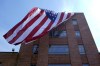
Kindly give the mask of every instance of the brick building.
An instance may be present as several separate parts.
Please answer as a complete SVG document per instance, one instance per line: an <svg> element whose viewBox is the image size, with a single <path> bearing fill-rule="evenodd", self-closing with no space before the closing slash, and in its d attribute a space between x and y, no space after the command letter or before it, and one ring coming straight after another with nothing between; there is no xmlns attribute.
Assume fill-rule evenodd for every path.
<svg viewBox="0 0 100 66"><path fill-rule="evenodd" d="M19 53L15 52L1 52L0 55L0 66L100 66L100 53L98 51L92 36L89 28L83 13L76 13L73 17L66 22L63 23L57 27L52 30L47 34L43 37L31 43L26 45L22 44L20 49Z"/></svg>

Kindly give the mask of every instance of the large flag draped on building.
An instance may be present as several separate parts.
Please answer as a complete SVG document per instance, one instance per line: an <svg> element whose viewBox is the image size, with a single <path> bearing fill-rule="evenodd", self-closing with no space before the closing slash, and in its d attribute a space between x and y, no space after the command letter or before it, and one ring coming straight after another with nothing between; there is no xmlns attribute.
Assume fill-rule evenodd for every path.
<svg viewBox="0 0 100 66"><path fill-rule="evenodd" d="M41 9L37 7L35 7L21 20L23 21L21 21L17 24L4 35L4 37L8 42L8 43L16 45L19 44L24 41L27 42L33 41L43 36L52 29L60 24L71 17L73 14L74 13L69 13L61 12L57 13L53 11L44 9Z"/></svg>

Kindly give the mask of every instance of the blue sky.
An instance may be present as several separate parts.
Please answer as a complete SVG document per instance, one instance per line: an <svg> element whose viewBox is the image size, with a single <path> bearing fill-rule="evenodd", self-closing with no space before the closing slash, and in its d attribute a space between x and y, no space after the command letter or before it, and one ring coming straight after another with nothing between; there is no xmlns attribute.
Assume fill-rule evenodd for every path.
<svg viewBox="0 0 100 66"><path fill-rule="evenodd" d="M100 20L99 21L100 9L99 7L100 5L99 6L100 1L98 0L0 0L0 52L11 52L12 48L15 48L15 51L18 52L20 47L20 45L16 46L8 44L7 42L2 36L16 24L27 14L30 10L31 9L34 7L38 7L46 9L53 10L57 12L65 11L68 12L82 12L84 13L89 26L94 39L97 46L100 52L100 43L99 39L100 35L100 28L99 24Z"/></svg>

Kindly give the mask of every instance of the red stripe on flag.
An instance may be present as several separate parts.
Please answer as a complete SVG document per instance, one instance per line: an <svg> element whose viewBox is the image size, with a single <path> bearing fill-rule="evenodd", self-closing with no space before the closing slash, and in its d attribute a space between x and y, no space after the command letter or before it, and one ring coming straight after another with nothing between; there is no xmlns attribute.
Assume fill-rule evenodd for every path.
<svg viewBox="0 0 100 66"><path fill-rule="evenodd" d="M71 13L68 13L66 19L70 18L71 17Z"/></svg>
<svg viewBox="0 0 100 66"><path fill-rule="evenodd" d="M64 16L64 12L62 12L59 20L57 24L57 25L60 24L60 21L61 23Z"/></svg>
<svg viewBox="0 0 100 66"><path fill-rule="evenodd" d="M27 30L38 18L44 13L44 12L42 9L41 12L37 15L29 22L25 25L23 29L19 31L15 37L10 41L8 42L12 44L14 42Z"/></svg>
<svg viewBox="0 0 100 66"><path fill-rule="evenodd" d="M22 20L22 21L17 24L4 35L4 37L5 39L12 35L15 30L27 19L30 13L28 13ZM33 13L39 8L34 8L31 13Z"/></svg>
<svg viewBox="0 0 100 66"><path fill-rule="evenodd" d="M40 26L44 26L43 25L46 21L48 18L46 15L45 18L34 28L31 32L24 40L28 40L28 39L33 37L36 32L42 27Z"/></svg>

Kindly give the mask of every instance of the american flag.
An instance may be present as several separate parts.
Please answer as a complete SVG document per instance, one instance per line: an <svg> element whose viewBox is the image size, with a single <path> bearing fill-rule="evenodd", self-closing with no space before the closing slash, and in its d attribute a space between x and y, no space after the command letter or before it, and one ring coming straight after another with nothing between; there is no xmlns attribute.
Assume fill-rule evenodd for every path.
<svg viewBox="0 0 100 66"><path fill-rule="evenodd" d="M71 17L72 15L73 17L73 13L69 13L61 12L57 13L53 11L44 9L41 9L37 7L34 7L22 20L11 29L4 35L4 37L8 42L8 43L16 45L22 43L24 40L27 44L27 42L33 41L43 36L52 29L60 24Z"/></svg>

